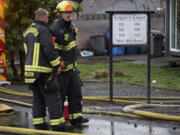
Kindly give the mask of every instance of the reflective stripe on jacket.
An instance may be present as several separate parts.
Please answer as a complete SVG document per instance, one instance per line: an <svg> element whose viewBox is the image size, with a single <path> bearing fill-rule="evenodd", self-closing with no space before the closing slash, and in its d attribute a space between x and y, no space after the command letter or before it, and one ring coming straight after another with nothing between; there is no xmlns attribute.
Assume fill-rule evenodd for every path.
<svg viewBox="0 0 180 135"><path fill-rule="evenodd" d="M23 34L24 42L24 49L26 54L25 67L25 83L32 83L39 77L41 73L49 73L53 72L53 69L55 69L60 66L60 58L58 55L58 54L53 45L52 37L48 29L48 26L44 22L36 21L26 29Z"/></svg>
<svg viewBox="0 0 180 135"><path fill-rule="evenodd" d="M73 68L77 66L76 60L77 60L76 56L77 40L77 29L72 23L68 23L62 20L62 19L58 19L50 26L50 30L55 38L55 47L58 52L59 56L60 56L64 63L66 68L61 71L64 72L68 71Z"/></svg>

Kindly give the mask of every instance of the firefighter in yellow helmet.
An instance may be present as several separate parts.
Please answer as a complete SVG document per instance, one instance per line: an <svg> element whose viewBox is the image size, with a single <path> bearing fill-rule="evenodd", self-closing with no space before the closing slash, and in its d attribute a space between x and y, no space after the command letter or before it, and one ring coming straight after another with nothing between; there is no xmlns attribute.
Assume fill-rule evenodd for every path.
<svg viewBox="0 0 180 135"><path fill-rule="evenodd" d="M56 15L59 16L61 12L73 12L73 8L70 3L71 2L65 1L63 1L57 4L59 5L56 6L56 10L54 11L58 14Z"/></svg>
<svg viewBox="0 0 180 135"><path fill-rule="evenodd" d="M60 92L62 93L63 101L64 102L67 95L68 99L69 118L72 125L81 125L81 124L89 121L88 119L83 117L82 112L82 98L81 87L81 83L79 75L79 70L78 72L76 60L77 60L76 54L77 42L77 28L73 25L72 20L72 16L73 8L70 3L69 1L63 1L58 4L56 8L56 12L58 17L55 21L50 27L50 30L55 38L55 47L58 52L61 59L64 63L65 67L66 68L62 69L61 73L58 77L58 79L60 86Z"/></svg>

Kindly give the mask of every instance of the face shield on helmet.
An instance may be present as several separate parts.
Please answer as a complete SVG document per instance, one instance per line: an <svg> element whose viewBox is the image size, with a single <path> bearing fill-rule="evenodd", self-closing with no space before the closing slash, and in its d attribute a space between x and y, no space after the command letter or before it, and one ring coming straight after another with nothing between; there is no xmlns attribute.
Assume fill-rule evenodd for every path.
<svg viewBox="0 0 180 135"><path fill-rule="evenodd" d="M56 11L55 11L57 14L58 17L61 12L73 12L73 7L71 5L68 1L63 1L59 3L56 7Z"/></svg>

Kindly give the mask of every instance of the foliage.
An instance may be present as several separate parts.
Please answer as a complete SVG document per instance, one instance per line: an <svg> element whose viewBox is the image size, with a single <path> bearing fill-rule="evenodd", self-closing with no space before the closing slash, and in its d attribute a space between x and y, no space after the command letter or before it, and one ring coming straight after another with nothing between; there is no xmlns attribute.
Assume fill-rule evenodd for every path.
<svg viewBox="0 0 180 135"><path fill-rule="evenodd" d="M22 55L20 55L20 53L23 47L22 44L22 34L24 29L33 22L34 18L34 11L38 8L44 8L48 10L50 14L49 23L52 23L56 17L55 13L54 15L54 11L55 9L57 4L63 0L60 0L17 0L5 0L5 30L6 50L7 62L9 62L10 60L13 70L15 70L14 62L14 58L18 57L22 57ZM75 11L81 10L81 8L79 8ZM21 67L23 67L21 62Z"/></svg>
<svg viewBox="0 0 180 135"><path fill-rule="evenodd" d="M10 61L10 64L13 70L14 76L14 77L18 77L17 70L14 64L16 56L18 56L22 49L22 34L25 27L31 23L32 23L33 14L32 10L33 12L37 6L36 7L37 3L35 0L34 1L28 0L24 1L18 0L6 0L5 3L5 7L4 11L5 15L5 37L6 51L7 61ZM21 67L23 67L22 65ZM22 74L21 75L22 77Z"/></svg>
<svg viewBox="0 0 180 135"><path fill-rule="evenodd" d="M57 3L58 3L63 0L42 0L44 1L38 0L28 0L24 1L20 0L5 0L5 23L6 41L6 45L9 46L5 48L7 49L11 49L17 52L17 51L22 45L21 41L22 37L23 30L29 25L31 24L34 18L34 12L37 8L41 7L46 9L48 10L50 14L50 19L49 17L50 23L55 19L56 15L53 13L56 7ZM82 7L80 7L80 8L76 10L82 10Z"/></svg>
<svg viewBox="0 0 180 135"><path fill-rule="evenodd" d="M5 22L6 40L6 45L9 46L5 48L16 50L14 51L17 51L22 45L21 41L22 37L22 34L24 29L33 22L34 16L34 12L37 8L42 7L48 9L50 12L50 16L53 12L53 9L55 9L55 7L58 1L56 0L50 0L52 1L44 0L43 1L37 0L28 0L24 1L20 0L6 0L5 3Z"/></svg>

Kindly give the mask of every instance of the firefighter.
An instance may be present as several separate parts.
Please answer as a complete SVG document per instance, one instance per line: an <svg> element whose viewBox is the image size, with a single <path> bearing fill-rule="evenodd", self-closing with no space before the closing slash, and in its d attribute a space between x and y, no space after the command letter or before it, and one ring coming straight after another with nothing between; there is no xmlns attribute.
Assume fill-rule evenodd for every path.
<svg viewBox="0 0 180 135"><path fill-rule="evenodd" d="M55 46L56 50L58 50L59 55L64 64L64 69L62 66L62 71L60 75L58 75L58 79L60 84L60 90L62 93L62 98L63 100L62 102L63 104L67 96L68 101L69 119L72 125L78 125L89 121L88 119L83 117L82 112L82 98L81 87L81 83L79 75L79 70L78 72L77 65L76 60L77 60L76 56L77 40L77 29L73 24L71 21L73 9L71 5L68 1L63 1L58 4L56 8L56 12L58 17L55 21L50 27L50 30L55 38Z"/></svg>
<svg viewBox="0 0 180 135"><path fill-rule="evenodd" d="M62 112L61 99L61 95L57 88L53 88L49 87L49 84L46 84L53 78L51 73L55 72L56 74L60 74L61 70L60 63L60 58L58 54L53 45L52 36L49 30L47 25L49 13L46 9L44 9L40 8L35 11L35 21L27 28L25 30L23 34L24 47L26 55L25 64L25 83L29 83L29 89L32 90L33 96L33 109L32 107L33 115L33 124L36 129L44 130L48 130L48 126L46 118L46 107L47 107L49 114L50 127L55 131L63 130L67 127Z"/></svg>

